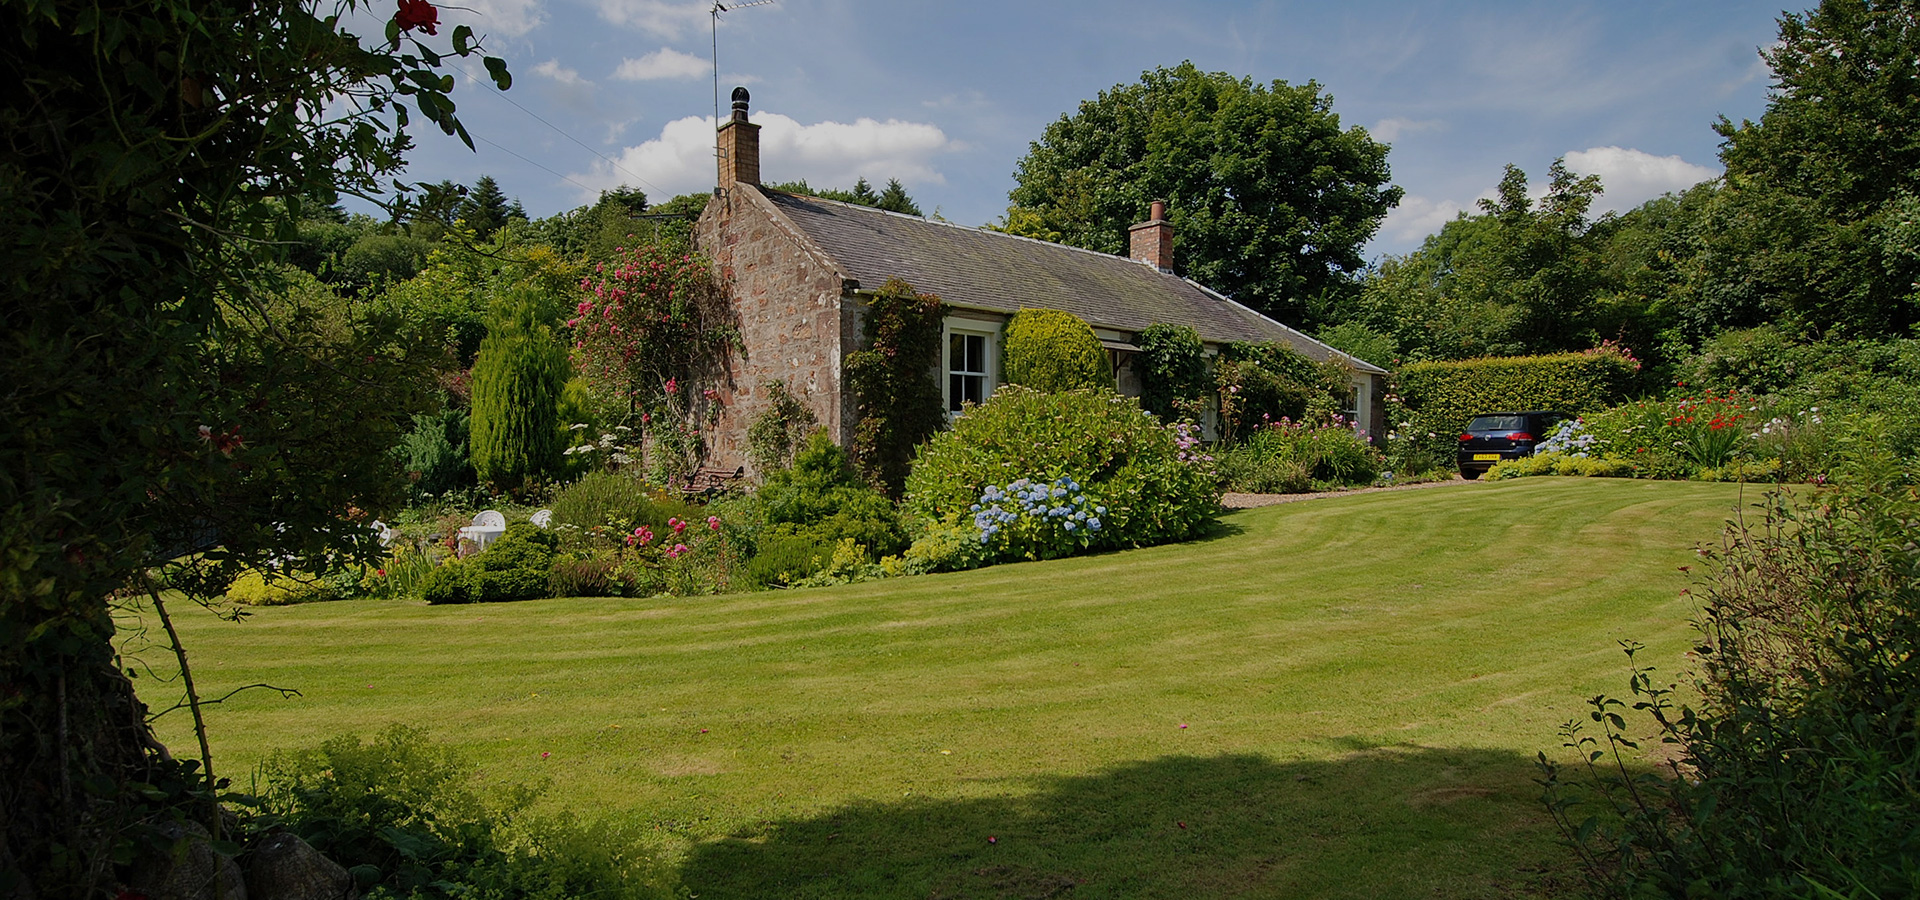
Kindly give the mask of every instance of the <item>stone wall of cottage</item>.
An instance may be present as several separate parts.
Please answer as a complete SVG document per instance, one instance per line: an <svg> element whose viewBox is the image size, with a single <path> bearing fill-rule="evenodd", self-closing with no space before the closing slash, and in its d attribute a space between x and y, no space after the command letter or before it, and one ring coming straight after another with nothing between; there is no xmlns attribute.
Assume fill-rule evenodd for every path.
<svg viewBox="0 0 1920 900"><path fill-rule="evenodd" d="M745 188L737 187L710 201L695 227L696 247L715 261L716 274L735 311L742 345L730 358L725 384L719 389L720 418L708 436L708 464L730 469L744 464L753 475L746 442L747 430L770 406L766 385L776 379L812 410L819 423L843 446L850 439L853 420L851 401L843 382L841 362L843 351L857 346L860 324L854 302L844 298L842 275L814 253Z"/></svg>

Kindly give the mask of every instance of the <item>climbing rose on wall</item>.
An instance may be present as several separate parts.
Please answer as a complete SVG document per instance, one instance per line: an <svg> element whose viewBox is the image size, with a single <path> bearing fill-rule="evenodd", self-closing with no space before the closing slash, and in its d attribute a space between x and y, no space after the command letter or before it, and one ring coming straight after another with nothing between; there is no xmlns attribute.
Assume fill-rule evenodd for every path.
<svg viewBox="0 0 1920 900"><path fill-rule="evenodd" d="M625 400L634 422L651 428L649 436L657 450L665 440L674 454L692 458L701 455L699 429L715 417L722 396L710 389L694 390L702 381L710 383L724 370L724 355L737 344L737 332L706 257L651 244L616 249L612 260L596 265L593 274L581 280L582 295L566 325L572 331L575 366L598 391Z"/></svg>

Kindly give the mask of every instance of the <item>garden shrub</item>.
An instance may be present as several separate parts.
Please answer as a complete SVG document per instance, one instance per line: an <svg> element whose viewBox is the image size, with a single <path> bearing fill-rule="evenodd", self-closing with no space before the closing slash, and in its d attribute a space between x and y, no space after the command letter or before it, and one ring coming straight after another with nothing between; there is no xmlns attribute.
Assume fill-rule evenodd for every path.
<svg viewBox="0 0 1920 900"><path fill-rule="evenodd" d="M470 576L474 600L481 602L498 602L536 599L547 596L546 591L558 543L557 537L551 532L527 522L514 523L483 552L470 559Z"/></svg>
<svg viewBox="0 0 1920 900"><path fill-rule="evenodd" d="M298 836L349 871L366 897L564 898L590 896L614 900L670 897L670 873L656 861L637 830L610 822L587 826L568 816L542 817L532 811L540 792L520 785L479 784L473 767L448 748L432 745L419 730L395 724L366 742L354 736L339 736L309 750L275 752L261 765L256 817L247 823L251 830L283 829Z"/></svg>
<svg viewBox="0 0 1920 900"><path fill-rule="evenodd" d="M973 523L989 487L1005 492L1019 479L1050 485L1064 477L1082 486L1089 505L1106 508L1097 533L1083 549L1141 546L1190 539L1204 532L1218 512L1218 490L1212 462L1181 447L1178 426L1165 426L1130 399L1106 391L1078 391L1050 394L1008 384L921 449L909 478L903 507L923 536L938 527L975 526L975 539L991 547L995 537ZM1009 546L981 562L1037 555L1043 547Z"/></svg>
<svg viewBox="0 0 1920 900"><path fill-rule="evenodd" d="M1912 787L1920 781L1920 665L1920 548L1911 537L1920 527L1920 501L1889 458L1865 459L1861 482L1843 489L1768 494L1761 520L1730 522L1721 547L1704 551L1705 573L1693 594L1703 607L1696 619L1697 703L1636 665L1631 673L1632 700L1594 697L1588 716L1563 728L1566 746L1584 761L1567 771L1541 755L1549 811L1577 851L1596 893L1611 897L1909 897L1920 878L1920 807ZM1657 773L1637 773L1628 765L1648 729L1680 752Z"/></svg>
<svg viewBox="0 0 1920 900"><path fill-rule="evenodd" d="M499 490L516 490L530 479L539 480L559 470L565 444L557 407L570 373L566 349L554 336L550 327L535 320L528 301L506 301L511 304L492 324L475 361L472 377L471 459L477 478Z"/></svg>
<svg viewBox="0 0 1920 900"><path fill-rule="evenodd" d="M1638 365L1620 351L1591 353L1566 353L1542 356L1489 358L1449 362L1425 362L1409 364L1395 373L1399 391L1412 417L1412 430L1417 433L1432 432L1440 443L1451 442L1474 415L1499 411L1556 410L1580 416L1623 401Z"/></svg>
<svg viewBox="0 0 1920 900"><path fill-rule="evenodd" d="M626 596L634 590L631 578L621 572L619 555L613 552L604 550L578 552L557 558L550 569L547 592L552 597L609 597Z"/></svg>
<svg viewBox="0 0 1920 900"><path fill-rule="evenodd" d="M767 409L750 424L747 433L747 451L749 461L755 473L764 474L790 465L809 434L817 427L817 420L812 411L789 391L783 381L776 379L762 383L761 388L767 400Z"/></svg>
<svg viewBox="0 0 1920 900"><path fill-rule="evenodd" d="M828 560L832 545L823 545L812 537L789 530L765 532L757 538L754 552L747 562L748 575L756 585L770 587L796 584L822 568Z"/></svg>
<svg viewBox="0 0 1920 900"><path fill-rule="evenodd" d="M804 577L812 574L818 566L802 567L803 562L819 556L821 564L830 561L832 550L842 540L851 540L873 559L898 552L907 546L906 534L890 501L867 485L853 469L846 453L821 430L809 437L789 468L772 471L754 496L766 522L756 536L757 554L767 556L767 561L750 563L752 571L766 584L791 583L788 574ZM802 546L815 548L815 552L802 553Z"/></svg>
<svg viewBox="0 0 1920 900"><path fill-rule="evenodd" d="M449 559L422 579L419 588L421 598L430 605L438 605L474 602L473 582L470 576L470 564L462 560Z"/></svg>
<svg viewBox="0 0 1920 900"><path fill-rule="evenodd" d="M1634 465L1624 460L1609 458L1574 456L1564 452L1537 452L1532 456L1495 463L1485 474L1488 481L1533 476L1620 477L1629 478L1636 476Z"/></svg>
<svg viewBox="0 0 1920 900"><path fill-rule="evenodd" d="M279 575L269 580L260 570L250 570L241 574L229 587L225 595L228 602L244 606L277 606L342 599L345 594L332 580L316 580L309 577L290 575Z"/></svg>
<svg viewBox="0 0 1920 900"><path fill-rule="evenodd" d="M416 414L412 418L412 426L395 452L409 480L409 498L415 502L471 486L476 480L470 457L468 412L459 408L449 407L433 415Z"/></svg>
<svg viewBox="0 0 1920 900"><path fill-rule="evenodd" d="M1254 429L1243 441L1219 451L1219 470L1228 490L1261 493L1292 493L1372 484L1380 475L1385 457L1350 427L1340 422L1317 427L1283 420Z"/></svg>
<svg viewBox="0 0 1920 900"><path fill-rule="evenodd" d="M1006 382L1045 392L1052 392L1113 387L1113 377L1105 349L1092 329L1086 322L1068 312L1046 309L1020 309L1006 324L1003 337L1004 369Z"/></svg>
<svg viewBox="0 0 1920 900"><path fill-rule="evenodd" d="M899 496L917 448L945 424L941 387L932 373L938 368L941 356L940 343L948 308L936 295L916 293L908 283L891 278L869 301L864 321L866 341L862 349L847 355L844 365L848 385L854 394L858 415L851 448L857 469L869 482L890 496Z"/></svg>
<svg viewBox="0 0 1920 900"><path fill-rule="evenodd" d="M1353 390L1350 370L1339 358L1317 363L1285 345L1274 342L1239 342L1226 345L1214 365L1223 440L1232 441L1253 429L1278 421L1305 422L1317 425L1331 424L1349 405Z"/></svg>
<svg viewBox="0 0 1920 900"><path fill-rule="evenodd" d="M536 599L546 596L558 540L552 532L525 522L515 522L483 552L466 560L450 560L424 579L421 588L423 598L430 604L480 602L502 602Z"/></svg>
<svg viewBox="0 0 1920 900"><path fill-rule="evenodd" d="M553 528L566 536L569 546L576 544L578 537L598 528L624 533L642 525L662 531L672 517L687 520L703 518L698 507L682 498L654 487L630 470L591 472L557 492L550 503Z"/></svg>
<svg viewBox="0 0 1920 900"><path fill-rule="evenodd" d="M1139 368L1142 388L1141 407L1165 420L1199 417L1206 397L1213 387L1203 343L1197 331L1192 326L1155 323L1140 332L1137 338L1140 349L1135 365Z"/></svg>

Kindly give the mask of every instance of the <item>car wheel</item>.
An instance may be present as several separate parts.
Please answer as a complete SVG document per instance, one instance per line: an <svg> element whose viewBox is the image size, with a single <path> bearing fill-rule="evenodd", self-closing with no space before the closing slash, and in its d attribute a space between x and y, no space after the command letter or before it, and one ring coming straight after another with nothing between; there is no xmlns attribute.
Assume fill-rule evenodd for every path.
<svg viewBox="0 0 1920 900"><path fill-rule="evenodd" d="M1462 478L1466 480L1477 480L1483 474L1483 470L1463 468L1460 473Z"/></svg>

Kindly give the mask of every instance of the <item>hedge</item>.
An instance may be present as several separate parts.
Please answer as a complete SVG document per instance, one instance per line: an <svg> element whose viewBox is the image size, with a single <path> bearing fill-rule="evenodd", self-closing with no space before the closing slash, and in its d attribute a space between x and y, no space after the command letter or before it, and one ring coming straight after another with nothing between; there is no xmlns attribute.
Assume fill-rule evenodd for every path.
<svg viewBox="0 0 1920 900"><path fill-rule="evenodd" d="M1555 410L1580 415L1622 403L1637 367L1633 361L1615 353L1590 352L1408 364L1397 375L1400 396L1413 416L1415 432L1433 432L1444 438L1458 431L1475 415L1501 411Z"/></svg>

